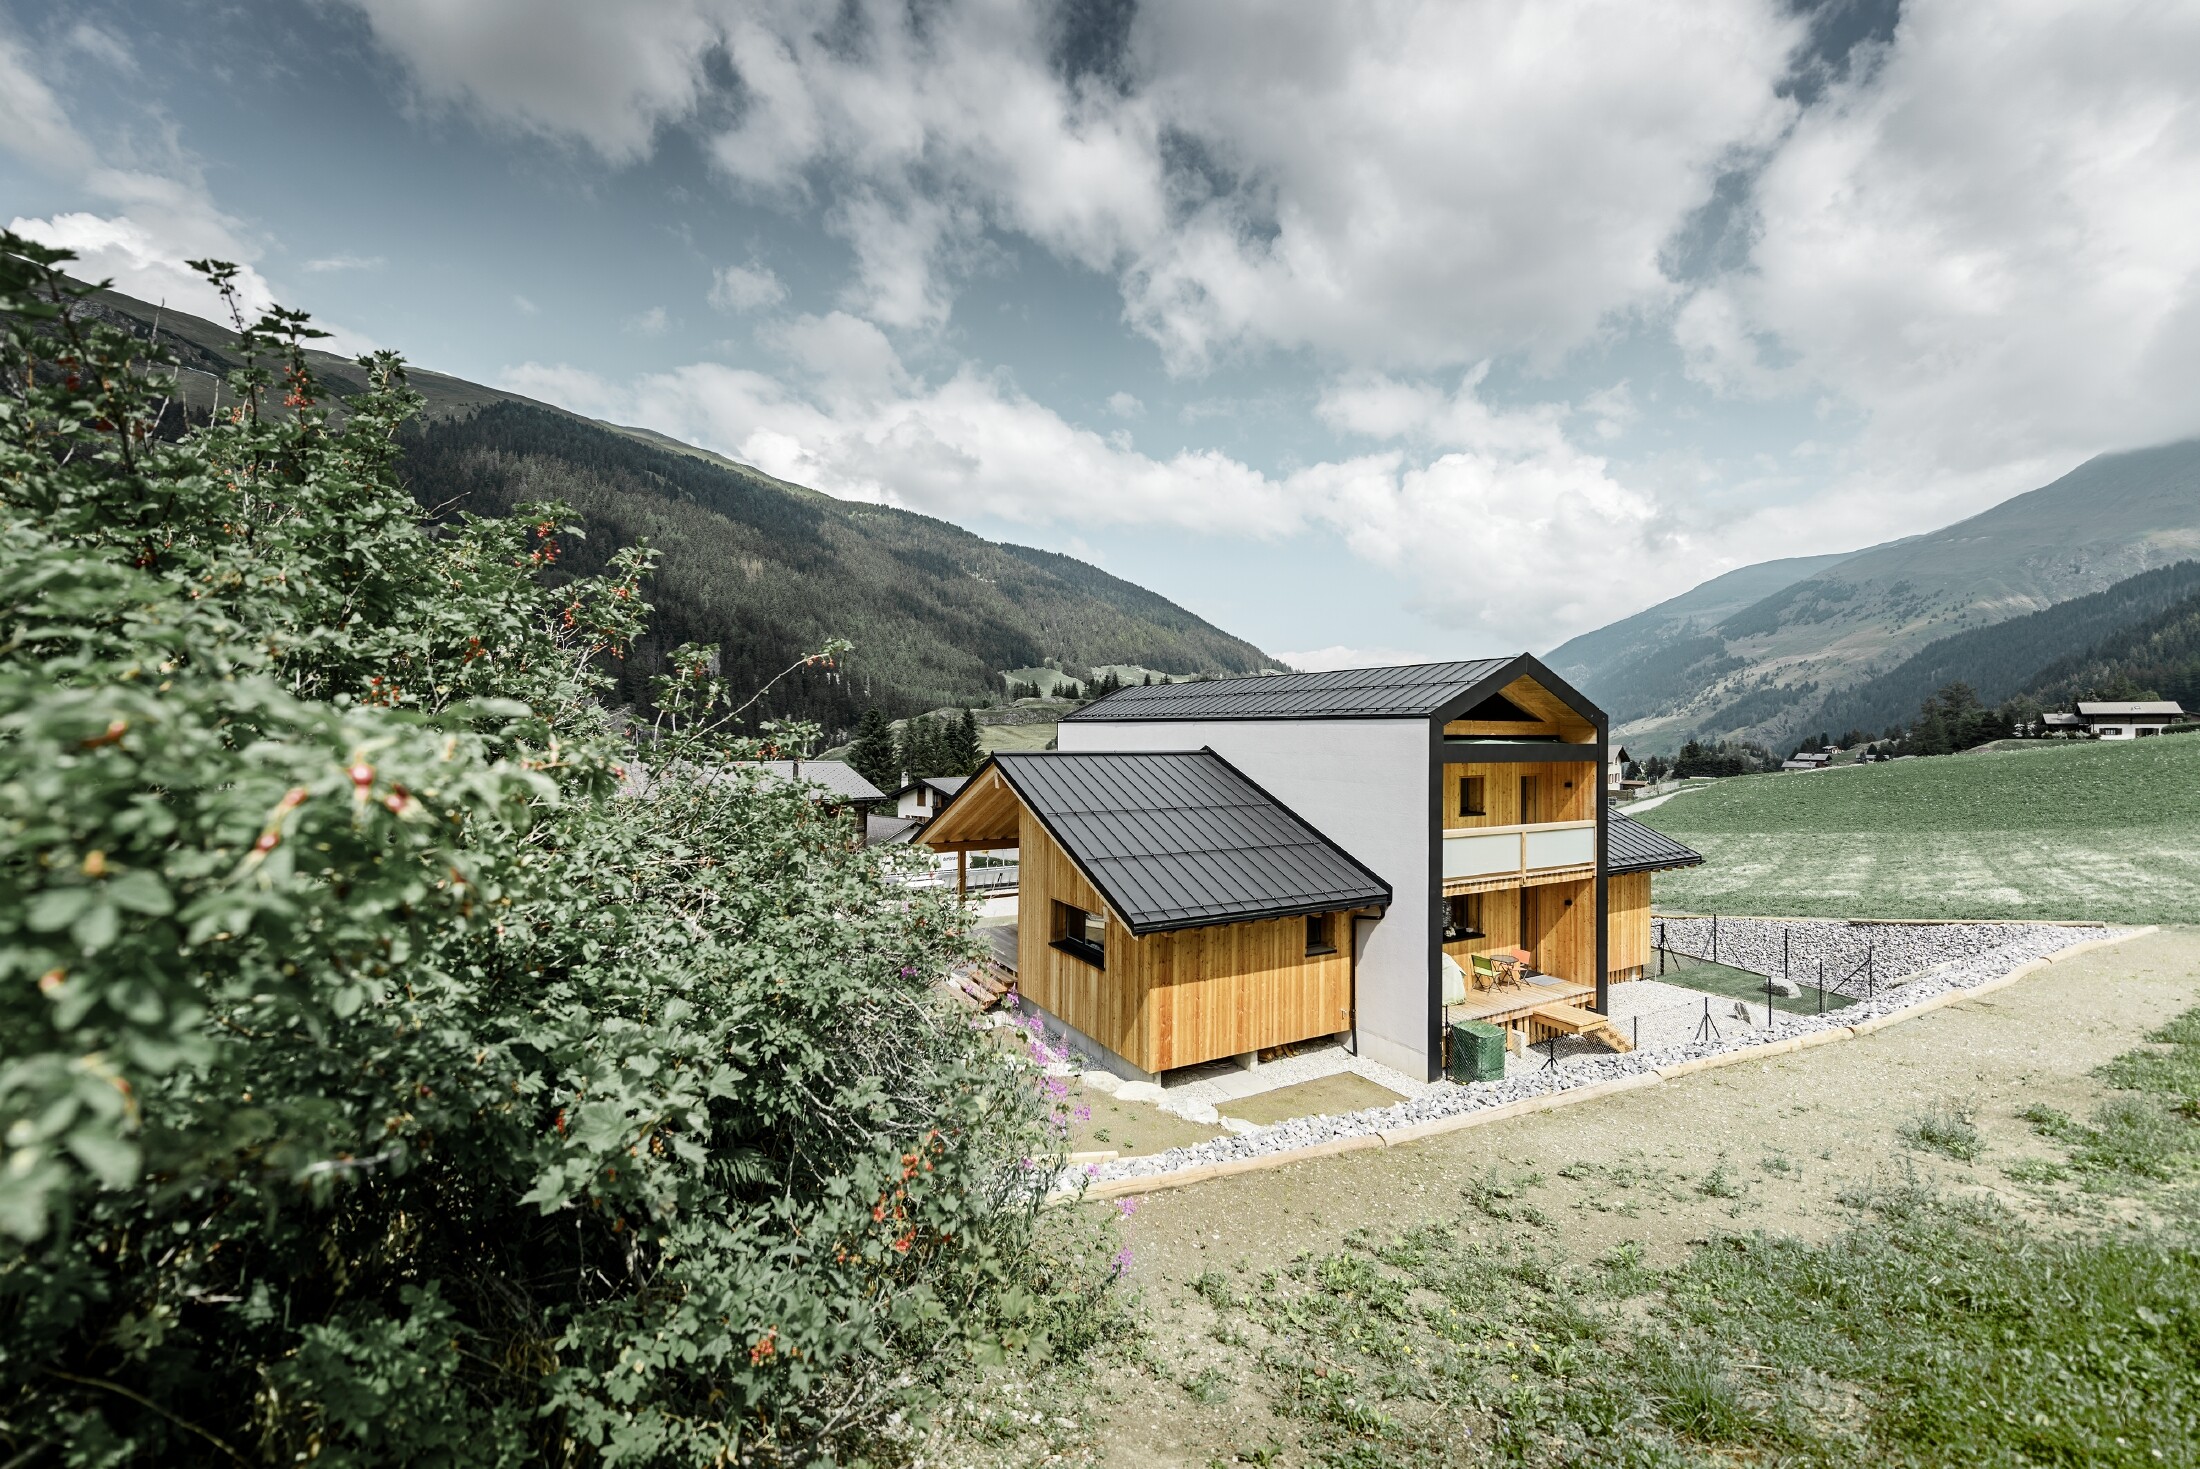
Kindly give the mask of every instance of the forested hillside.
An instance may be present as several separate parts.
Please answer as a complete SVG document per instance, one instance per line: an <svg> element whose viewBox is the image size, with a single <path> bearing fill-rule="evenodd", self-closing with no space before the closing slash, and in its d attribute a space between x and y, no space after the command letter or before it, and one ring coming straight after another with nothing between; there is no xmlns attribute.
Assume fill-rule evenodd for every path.
<svg viewBox="0 0 2200 1469"><path fill-rule="evenodd" d="M1679 603L1757 575L1785 583L1746 607L1687 619L1660 640L1583 671L1583 690L1616 710L1615 734L1642 751L1669 751L1687 739L1743 738L1780 746L1824 727L1847 728L1849 719L1819 712L1843 693L1924 653L1930 645L2098 593L2143 573L2200 555L2200 439L2096 457L2053 482L1939 530L1858 551L1796 580L1777 562L1706 583ZM1561 669L1605 644L1622 623L1576 640L1551 655Z"/></svg>
<svg viewBox="0 0 2200 1469"><path fill-rule="evenodd" d="M2133 698L2148 695L2177 700L2189 712L2200 708L2200 589L2192 594L2113 633L2091 648L2056 660L2035 673L2025 691L2046 704L2062 703L2081 698Z"/></svg>
<svg viewBox="0 0 2200 1469"><path fill-rule="evenodd" d="M1000 672L1055 658L1075 663L1128 662L1177 673L1257 671L1269 661L1261 652L1154 594L1063 555L992 543L939 520L891 508L842 501L756 473L655 446L554 410L509 401L420 426L407 437L403 470L417 500L444 515L462 511L501 517L520 501L556 496L580 512L589 537L569 548L570 571L590 575L618 547L644 538L661 552L660 569L644 591L655 609L650 635L639 641L619 673L621 697L641 701L670 649L689 641L717 644L731 685L753 689L833 636L856 644L841 668L805 670L777 686L758 716L801 715L843 736L871 704L897 715L1001 694Z"/></svg>
<svg viewBox="0 0 2200 1469"><path fill-rule="evenodd" d="M2200 679L2200 562L2184 561L2130 578L2107 589L2029 615L1937 640L1892 670L1829 697L1810 724L1828 730L1860 729L1872 734L1914 718L1923 703L1949 682L1967 683L1988 706L2023 692L2051 703L2118 688L2118 680L2180 698L2161 682Z"/></svg>
<svg viewBox="0 0 2200 1469"><path fill-rule="evenodd" d="M465 380L410 367L408 381L423 400L423 416L408 430L401 470L417 501L446 520L461 512L503 517L520 501L558 497L582 513L584 536L562 540L564 574L596 574L616 549L644 537L662 554L643 593L656 610L647 633L616 672L618 697L641 706L669 651L687 640L719 645L730 686L754 689L834 636L856 645L836 669L805 669L779 684L753 714L757 719L796 716L820 722L829 740L845 739L870 704L894 716L1001 696L1003 671L1042 665L1134 665L1180 675L1258 672L1275 660L1160 596L1066 555L987 541L944 521L897 509L836 499L648 431L600 423ZM194 412L212 407L226 375L241 365L231 329L104 290L79 309L175 357L164 378ZM302 354L338 407L368 386L358 363L310 348Z"/></svg>

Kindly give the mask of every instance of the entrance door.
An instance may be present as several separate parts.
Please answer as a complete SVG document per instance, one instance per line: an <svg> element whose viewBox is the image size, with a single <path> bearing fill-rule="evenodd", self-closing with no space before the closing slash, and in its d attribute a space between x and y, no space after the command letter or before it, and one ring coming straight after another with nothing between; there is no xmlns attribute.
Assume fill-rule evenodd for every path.
<svg viewBox="0 0 2200 1469"><path fill-rule="evenodd" d="M1545 930L1538 888L1524 888L1519 893L1520 917L1520 947L1529 953L1531 965L1539 971L1543 970L1542 949Z"/></svg>

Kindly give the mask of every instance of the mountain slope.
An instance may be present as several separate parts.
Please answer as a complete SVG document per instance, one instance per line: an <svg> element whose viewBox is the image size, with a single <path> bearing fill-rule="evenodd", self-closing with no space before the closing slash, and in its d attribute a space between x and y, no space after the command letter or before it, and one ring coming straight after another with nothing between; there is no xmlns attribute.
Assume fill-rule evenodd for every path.
<svg viewBox="0 0 2200 1469"><path fill-rule="evenodd" d="M2200 711L2200 590L2105 637L2095 646L2059 659L2037 671L2022 691L2046 704L2061 703L2085 697L2116 699L2151 695L2177 701L2189 712Z"/></svg>
<svg viewBox="0 0 2200 1469"><path fill-rule="evenodd" d="M663 554L645 593L655 609L649 636L618 669L621 696L641 705L670 648L689 641L720 644L723 670L735 690L755 689L833 636L849 638L856 649L839 670L806 670L783 683L759 707L756 718L807 716L842 737L870 703L896 716L1000 695L1002 671L1041 664L1133 664L1174 674L1257 672L1275 660L1164 598L1066 555L986 541L944 521L890 507L843 501L647 430L607 424L447 375L408 369L427 411L405 434L402 470L418 501L435 514L504 515L521 500L564 499L580 512L587 534L567 544L563 567L576 575L596 571L616 548L645 538ZM221 378L237 365L233 332L210 322L102 291L96 307L109 322L147 338L158 320L160 344L184 359L177 392L196 411L211 407ZM363 370L345 358L314 351L312 363L337 400L364 387Z"/></svg>
<svg viewBox="0 0 2200 1469"><path fill-rule="evenodd" d="M2124 663L2153 668L2174 668L2178 650L2166 643L2148 655L2149 636L2174 633L2180 611L2188 615L2200 593L2200 561L2183 561L2124 580L2105 590L2000 623L1934 641L1896 667L1832 695L1807 722L1831 734L1859 728L1871 735L1914 718L1923 702L1949 681L1965 681L1988 705L2046 686L2086 679L2104 683Z"/></svg>
<svg viewBox="0 0 2200 1469"><path fill-rule="evenodd" d="M1715 666L1725 657L1723 641L1707 636L1708 630L1728 616L1848 558L1849 553L1771 561L1738 568L1635 615L1573 639L1547 654L1544 660L1556 672L1598 700L1617 722L1653 713L1672 701L1671 689L1685 685L1692 673L1700 683L1727 669Z"/></svg>
<svg viewBox="0 0 2200 1469"><path fill-rule="evenodd" d="M1757 738L1776 745L1819 727L1819 710L1829 698L1901 663L1933 642L2097 592L2146 571L2200 555L2200 440L2143 450L2099 456L2052 483L1938 531L1861 551L1793 582L1691 634L1698 640L1684 669L1652 671L1667 679L1662 702L1632 690L1614 673L1586 685L1591 696L1629 699L1616 731L1633 745L1668 749L1691 735Z"/></svg>

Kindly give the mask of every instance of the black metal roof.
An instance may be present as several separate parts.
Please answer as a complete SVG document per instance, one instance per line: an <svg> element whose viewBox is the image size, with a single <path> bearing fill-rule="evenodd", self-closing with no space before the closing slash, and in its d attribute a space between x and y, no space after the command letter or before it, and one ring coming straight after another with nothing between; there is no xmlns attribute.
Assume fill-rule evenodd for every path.
<svg viewBox="0 0 2200 1469"><path fill-rule="evenodd" d="M1237 678L1122 688L1065 717L1066 721L1202 719L1428 717L1515 660L1511 656L1440 663Z"/></svg>
<svg viewBox="0 0 2200 1469"><path fill-rule="evenodd" d="M1607 871L1611 874L1664 870L1702 864L1705 859L1699 853L1661 832L1616 811L1608 814L1607 837Z"/></svg>
<svg viewBox="0 0 2200 1469"><path fill-rule="evenodd" d="M1391 887L1211 750L1156 753L1002 753L991 758L1016 793L1136 934L1389 903Z"/></svg>

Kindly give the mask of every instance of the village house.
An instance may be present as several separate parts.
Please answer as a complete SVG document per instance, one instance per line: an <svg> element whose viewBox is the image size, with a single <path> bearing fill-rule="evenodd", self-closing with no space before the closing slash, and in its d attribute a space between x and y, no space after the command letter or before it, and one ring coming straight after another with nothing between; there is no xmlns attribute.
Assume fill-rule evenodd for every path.
<svg viewBox="0 0 2200 1469"><path fill-rule="evenodd" d="M2177 701L2158 701L2082 701L2076 704L2076 714L2088 733L2099 739L2129 739L2160 734L2165 726L2181 721L2186 715Z"/></svg>
<svg viewBox="0 0 2200 1469"><path fill-rule="evenodd" d="M994 755L932 821L922 839L939 852L1018 848L1021 870L1014 955L1018 988L1079 1046L1141 1076L1320 1037L1343 1036L1364 1056L1416 1077L1439 1075L1447 1011L1526 1030L1594 1031L1609 1008L1609 985L1639 978L1650 961L1650 872L1702 859L1652 830L1607 811L1608 726L1604 714L1532 656L1124 688L1064 718L1057 752Z"/></svg>
<svg viewBox="0 0 2200 1469"><path fill-rule="evenodd" d="M904 775L904 784L890 797L895 803L895 815L921 823L927 821L960 791L967 778L962 776L940 777L911 777Z"/></svg>

